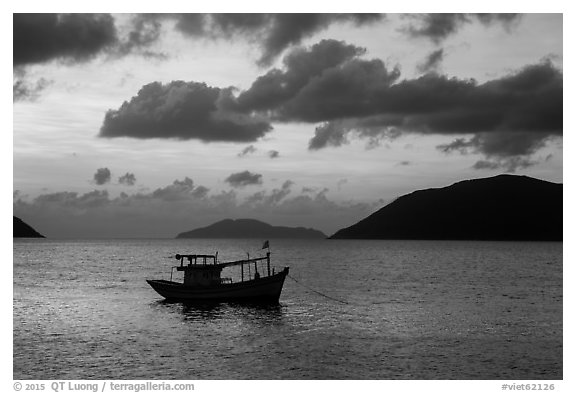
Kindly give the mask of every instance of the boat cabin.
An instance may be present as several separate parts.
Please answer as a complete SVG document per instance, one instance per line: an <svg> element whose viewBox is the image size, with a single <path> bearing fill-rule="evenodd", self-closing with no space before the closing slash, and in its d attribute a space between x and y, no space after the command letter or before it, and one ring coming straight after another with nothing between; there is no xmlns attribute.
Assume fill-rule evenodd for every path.
<svg viewBox="0 0 576 393"><path fill-rule="evenodd" d="M183 284L186 286L207 287L221 284L221 274L223 266L217 264L217 255L183 255L177 254L176 259L180 260L180 266L177 266L177 271L184 271L184 279ZM183 264L186 258L188 261L188 265Z"/></svg>
<svg viewBox="0 0 576 393"><path fill-rule="evenodd" d="M230 262L218 263L218 253L215 255L197 255L199 254L184 255L176 254L175 258L180 261L180 265L173 267L178 271L184 272L184 276L183 285L193 287L208 287L223 284L232 284L232 278L221 278L221 272L226 267L239 265L241 269L241 281L245 282L244 266L248 265L248 280L261 278L261 274L258 270L258 262L266 262L267 278L275 273L271 272L270 261L270 254L268 251L265 257L255 258ZM250 267L253 263L254 269L253 277L250 273ZM186 259L189 264L184 264Z"/></svg>

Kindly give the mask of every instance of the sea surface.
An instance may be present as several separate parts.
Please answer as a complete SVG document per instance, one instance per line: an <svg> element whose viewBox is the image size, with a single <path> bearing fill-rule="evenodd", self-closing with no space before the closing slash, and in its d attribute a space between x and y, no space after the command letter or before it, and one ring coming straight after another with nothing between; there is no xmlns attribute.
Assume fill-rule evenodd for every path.
<svg viewBox="0 0 576 393"><path fill-rule="evenodd" d="M278 305L268 307L231 304L199 305L194 306L165 302L144 280L148 278L169 279L174 253L219 253L220 262L264 255L259 240L81 240L13 239L13 379L433 379L562 379L563 332L562 243L431 241L288 240L271 240L272 265L291 267Z"/></svg>

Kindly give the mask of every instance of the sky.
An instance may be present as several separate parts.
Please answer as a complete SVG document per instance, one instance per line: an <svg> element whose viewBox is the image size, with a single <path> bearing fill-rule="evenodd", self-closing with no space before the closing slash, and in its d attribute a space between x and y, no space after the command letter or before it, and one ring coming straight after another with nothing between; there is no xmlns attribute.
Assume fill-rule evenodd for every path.
<svg viewBox="0 0 576 393"><path fill-rule="evenodd" d="M227 218L255 218L274 225L314 227L329 235L364 218L401 195L423 188L442 187L462 180L510 173L563 183L563 14L331 14L14 14L13 25L13 213L50 238L168 237Z"/></svg>

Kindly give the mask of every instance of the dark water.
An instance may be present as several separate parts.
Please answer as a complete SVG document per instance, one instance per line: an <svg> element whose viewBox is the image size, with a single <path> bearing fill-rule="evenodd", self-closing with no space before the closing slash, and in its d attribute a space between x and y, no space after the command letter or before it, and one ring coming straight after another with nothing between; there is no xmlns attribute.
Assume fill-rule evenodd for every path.
<svg viewBox="0 0 576 393"><path fill-rule="evenodd" d="M145 278L169 278L174 253L210 253L219 250L220 260L244 258L246 250L256 257L260 242L245 240L132 240L88 241L14 240L13 379L562 379L562 243L371 241L272 241L272 263L278 267L290 265L293 278L348 305L320 296L287 278L279 306L263 307L224 304L200 307L166 303L145 283Z"/></svg>

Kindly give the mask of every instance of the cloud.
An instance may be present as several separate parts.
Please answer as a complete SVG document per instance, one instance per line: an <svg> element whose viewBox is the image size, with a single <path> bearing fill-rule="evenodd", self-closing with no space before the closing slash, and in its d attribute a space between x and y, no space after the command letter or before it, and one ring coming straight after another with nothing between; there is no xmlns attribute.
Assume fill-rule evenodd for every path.
<svg viewBox="0 0 576 393"><path fill-rule="evenodd" d="M348 124L344 121L334 121L330 122L327 122L315 128L315 136L309 141L309 149L316 150L329 146L340 146L348 142L346 135L353 127L355 123L353 122L347 122Z"/></svg>
<svg viewBox="0 0 576 393"><path fill-rule="evenodd" d="M294 184L294 182L290 180L286 180L282 185L280 189L273 189L269 194L265 191L258 192L250 196L246 199L245 204L260 209L264 207L269 207L278 205L281 201L291 193L291 188Z"/></svg>
<svg viewBox="0 0 576 393"><path fill-rule="evenodd" d="M109 169L107 168L99 168L95 174L94 175L93 180L94 178L94 183L98 185L102 185L106 183L110 182L111 177L111 173Z"/></svg>
<svg viewBox="0 0 576 393"><path fill-rule="evenodd" d="M191 198L195 199L198 198L202 198L208 193L209 189L203 186L195 186L193 180L187 177L182 180L176 180L170 185L163 188L158 188L151 193L151 197L160 200L168 202L181 201L185 201Z"/></svg>
<svg viewBox="0 0 576 393"><path fill-rule="evenodd" d="M495 170L500 168L500 164L496 162L484 160L478 160L473 166L474 169L482 169Z"/></svg>
<svg viewBox="0 0 576 393"><path fill-rule="evenodd" d="M25 79L25 77L19 77L21 78L14 81L13 88L13 102L26 101L34 101L39 98L41 92L50 86L54 82L43 78L41 78L34 82L31 82Z"/></svg>
<svg viewBox="0 0 576 393"><path fill-rule="evenodd" d="M252 145L250 145L245 148L239 153L238 152L238 157L243 157L247 155L255 153L258 150Z"/></svg>
<svg viewBox="0 0 576 393"><path fill-rule="evenodd" d="M355 56L364 53L364 49L333 40L324 40L307 50L299 48L287 55L284 60L286 71L274 70L257 79L250 89L235 97L232 88L209 87L205 83L177 81L166 84L155 82L143 86L135 97L123 103L119 109L107 112L99 134L102 137L169 138L184 140L197 139L206 142L222 141L235 142L253 142L273 129L267 112L280 109L313 79L321 75L324 70L336 67ZM287 116L279 113L273 117Z"/></svg>
<svg viewBox="0 0 576 393"><path fill-rule="evenodd" d="M486 26L496 24L500 24L508 29L522 17L518 14L469 14L447 13L433 13L429 14L408 14L404 16L412 21L401 29L412 37L424 37L430 39L437 44L456 32L465 25L476 21Z"/></svg>
<svg viewBox="0 0 576 393"><path fill-rule="evenodd" d="M248 171L244 171L242 172L234 173L229 176L225 179L225 182L229 183L232 187L239 188L251 185L258 185L262 184L262 174L252 173Z"/></svg>
<svg viewBox="0 0 576 393"><path fill-rule="evenodd" d="M337 22L351 22L357 25L360 25L377 21L381 19L381 15L367 14L276 14L272 19L270 25L267 30L267 34L262 45L263 49L263 54L259 61L263 65L269 64L290 45L299 44L303 38L307 37L318 31L326 28L331 24Z"/></svg>
<svg viewBox="0 0 576 393"><path fill-rule="evenodd" d="M239 95L237 101L237 108L248 112L253 111L273 111L276 117L281 117L279 111L295 98L317 78L321 78L324 73L328 70L336 68L358 56L365 53L365 49L352 45L348 45L341 41L331 40L323 40L308 49L304 48L297 48L283 58L283 66L284 70L274 69L254 81L250 88Z"/></svg>
<svg viewBox="0 0 576 393"><path fill-rule="evenodd" d="M423 62L418 65L417 68L419 72L424 73L437 70L444 58L444 50L441 48L430 53Z"/></svg>
<svg viewBox="0 0 576 393"><path fill-rule="evenodd" d="M508 173L513 173L520 169L524 169L539 163L528 158L516 156L517 157L512 157L503 159L491 160L480 160L475 163L471 168L478 170L503 170Z"/></svg>
<svg viewBox="0 0 576 393"><path fill-rule="evenodd" d="M234 39L238 37L242 37L260 46L261 54L258 63L264 66L270 65L283 51L333 24L342 23L351 23L356 26L368 25L383 20L385 16L378 14L315 14L307 13L293 14L286 13L282 14L157 14L155 18L176 20L175 28L186 36L197 38L201 37L212 39Z"/></svg>
<svg viewBox="0 0 576 393"><path fill-rule="evenodd" d="M438 42L453 34L463 25L470 22L469 18L464 14L432 13L434 14L411 15L407 16L415 21L408 25L405 30L411 37L425 37L430 39L435 42Z"/></svg>
<svg viewBox="0 0 576 393"><path fill-rule="evenodd" d="M169 57L164 53L151 51L149 48L160 39L162 31L162 22L153 14L136 14L129 20L130 26L129 31L126 37L121 40L110 52L113 56L120 57L132 54L139 54L146 58L153 58L163 60Z"/></svg>
<svg viewBox="0 0 576 393"><path fill-rule="evenodd" d="M520 21L523 15L515 13L478 13L476 14L470 14L474 17L480 22L485 25L488 26L495 24L501 24L505 28L509 28Z"/></svg>
<svg viewBox="0 0 576 393"><path fill-rule="evenodd" d="M71 63L83 62L103 53L119 57L131 54L138 54L150 58L164 59L168 55L149 49L161 39L163 30L173 28L184 36L194 39L227 40L244 39L258 46L261 52L258 64L268 66L286 50L299 44L305 39L335 24L350 24L359 27L381 22L386 19L383 14L315 14L309 13L291 14L287 13L277 14L136 14L128 17L128 26L118 26L118 21L110 14L21 14L13 14L14 55L12 64L16 67L59 60ZM409 14L403 16L408 22L402 29L413 37L426 37L437 43L455 33L464 25L475 22L488 26L499 24L508 28L521 18L518 14L437 14Z"/></svg>
<svg viewBox="0 0 576 393"><path fill-rule="evenodd" d="M13 63L15 67L47 62L55 60L60 60L73 63L87 61L117 43L117 33L112 16L108 14L16 14L13 17Z"/></svg>
<svg viewBox="0 0 576 393"><path fill-rule="evenodd" d="M386 140L391 141L401 136L402 130L393 124L382 124L382 119L376 118L357 119L339 120L327 121L316 127L314 136L309 142L309 150L318 150L329 146L334 147L338 147L349 143L351 135L361 139L367 139L366 149L371 149L380 146L382 142Z"/></svg>
<svg viewBox="0 0 576 393"><path fill-rule="evenodd" d="M382 205L382 200L375 203L336 202L329 199L327 189L314 190L310 189L304 194L293 195L293 182L287 180L280 187L270 191L259 191L241 200L233 190L213 194L204 186L195 184L189 177L146 193L139 192L132 194L122 193L114 198L105 190L96 190L82 194L68 191L43 194L32 199L18 193L14 194L13 210L15 215L44 229L48 237L173 237L180 232L207 225L225 218L254 218L276 225L313 227L331 233L366 216Z"/></svg>
<svg viewBox="0 0 576 393"><path fill-rule="evenodd" d="M118 178L118 182L121 184L129 186L133 186L136 182L136 178L134 174L133 173L129 173L127 172L126 174Z"/></svg>
<svg viewBox="0 0 576 393"><path fill-rule="evenodd" d="M244 39L258 46L261 52L258 63L264 66L270 65L283 51L333 24L347 23L356 26L364 26L384 20L384 16L380 14L313 14L309 13L287 14L136 14L127 16L127 25L119 25L118 19L109 14L21 14L13 14L14 55L12 60L15 68L57 60L72 63L87 61L102 53L115 57L137 54L148 58L165 59L167 54L149 49L158 42L166 29L174 29L184 36L192 39L227 40Z"/></svg>
<svg viewBox="0 0 576 393"><path fill-rule="evenodd" d="M157 52L149 49L161 38L162 24L153 14L137 14L128 17L128 26L119 25L117 18L109 14L57 14L53 13L35 14L21 14L13 14L13 62L14 70L21 70L31 65L40 64L56 61L69 65L86 62L100 55L105 55L107 59L114 59L134 54L148 58L164 60L168 57L165 53Z"/></svg>
<svg viewBox="0 0 576 393"><path fill-rule="evenodd" d="M195 186L191 179L176 180L170 185L156 189L148 193L137 193L130 195L123 193L113 199L106 190L97 190L82 194L75 192L59 192L40 195L31 201L19 197L14 203L14 211L24 216L34 217L33 222L37 222L39 226L49 228L49 236L63 236L68 237L89 236L106 237L115 236L132 237L140 235L149 236L176 236L178 224L184 225L198 215L208 214L212 216L219 211L225 212L227 204L235 205L235 195L224 193L207 198L208 190L205 186Z"/></svg>
<svg viewBox="0 0 576 393"><path fill-rule="evenodd" d="M498 157L502 158L512 156L529 155L533 154L542 147L544 147L547 136L536 132L506 132L502 133L496 132L491 133L480 133L468 139L464 138L458 138L449 144L439 145L437 148L443 152L448 153L456 151L462 154L476 153L480 152L490 157Z"/></svg>
<svg viewBox="0 0 576 393"><path fill-rule="evenodd" d="M223 141L234 142L252 142L263 136L272 129L271 125L266 121L250 115L228 111L224 107L223 102L231 99L231 88L222 89L195 82L174 81L166 85L156 82L145 85L129 102L124 102L118 110L110 110L106 113L104 121L99 133L99 137L130 137L142 139L155 138L170 138L184 140L195 139L207 142Z"/></svg>
<svg viewBox="0 0 576 393"><path fill-rule="evenodd" d="M547 136L540 133L530 132L523 132L501 133L480 133L468 139L464 138L458 138L450 143L437 146L438 149L445 153L449 153L456 152L464 155L478 153L483 155L489 159L485 160L480 160L473 165L472 169L503 169L507 172L514 172L518 169L526 168L537 164L539 162L531 158L540 149L545 146L547 141L552 136Z"/></svg>
<svg viewBox="0 0 576 393"><path fill-rule="evenodd" d="M251 145L249 145L240 152L237 156L242 158L243 157L256 153L258 150L255 146ZM275 150L270 150L266 153L269 158L274 159L279 157L279 152Z"/></svg>
<svg viewBox="0 0 576 393"><path fill-rule="evenodd" d="M73 65L89 61L100 55L111 57L120 57L133 53L141 54L146 57L161 58L162 54L154 53L145 49L159 37L160 25L152 23L136 22L138 29L130 32L126 39L119 37L115 18L109 14L65 14L45 13L41 14L15 13L13 17L13 70L14 74L13 95L14 102L35 100L52 82L42 78L34 82L28 81L25 74L29 66L54 62L67 65ZM147 28L152 24L155 28Z"/></svg>
<svg viewBox="0 0 576 393"><path fill-rule="evenodd" d="M327 121L316 128L316 132L310 143L310 149L318 149L328 146L339 146L347 142L347 136L352 133L369 138L379 135L393 139L401 133L438 134L442 135L473 134L467 145L488 156L530 155L551 137L561 137L563 128L563 113L562 109L563 81L562 73L549 62L542 62L525 68L513 74L481 84L471 80L462 80L435 74L427 74L417 79L405 80L392 84L386 79L380 81L366 73L365 79L374 81L369 88L358 89L354 95L340 94L336 91L332 94L317 94L316 98L323 103L312 112L306 108L304 113L295 115L296 119L308 118ZM302 107L308 99L297 105L293 104L291 108ZM443 147L447 151L459 147L455 145ZM345 119L331 119L339 114ZM347 69L342 66L338 72L343 73ZM314 83L318 84L322 78L317 78ZM322 110L324 105L331 110ZM368 86L359 81L359 85Z"/></svg>
<svg viewBox="0 0 576 393"><path fill-rule="evenodd" d="M36 211L40 211L50 216L56 217L60 212L64 212L69 215L76 216L80 216L89 211L93 211L105 206L109 203L109 194L107 190L95 190L84 194L80 194L76 192L58 192L47 194L43 194L35 198L33 206L21 199L16 200L14 207L18 210L22 210L31 209L30 214Z"/></svg>
<svg viewBox="0 0 576 393"><path fill-rule="evenodd" d="M436 74L427 74L415 79L399 80L398 70L388 71L383 63L378 60L367 61L355 59L336 68L328 70L301 89L293 99L276 109L283 120L322 121L350 119L360 119L363 127L390 126L430 133L459 133L498 129L520 129L527 130L551 127L559 131L562 117L562 74L548 62L529 66L519 72L480 85L473 80L464 80Z"/></svg>
<svg viewBox="0 0 576 393"><path fill-rule="evenodd" d="M210 87L202 83L177 81L166 85L157 82L144 86L138 94L119 108L108 112L100 132L102 137L116 137L196 139L206 141L253 142L271 130L273 122L315 124L315 134L308 144L311 150L347 144L352 136L367 140L367 148L378 146L385 140L391 141L406 133L419 134L454 135L458 139L468 135L470 148L487 157L502 157L531 154L551 138L561 137L563 129L563 74L547 59L496 79L481 84L471 79L452 78L436 73L427 73L415 79L402 79L398 67L389 67L378 59L364 60L365 49L334 40L324 40L308 48L296 48L284 57L281 68L274 68L256 79L248 89L235 94L231 88ZM439 59L442 52L431 54L432 64ZM449 144L440 148L448 152L454 150Z"/></svg>
<svg viewBox="0 0 576 393"><path fill-rule="evenodd" d="M380 60L363 60L357 57L362 51L350 51L347 56L338 56L336 62L320 69L312 78L299 78L306 83L289 85L286 76L295 73L289 65L298 63L293 59L302 55L310 64L318 51L312 48L305 52L294 52L292 63L285 63L285 70L273 70L268 73L266 85L255 82L248 91L239 95L238 100L241 104L244 96L259 97L252 109L258 109L269 94L275 106L264 108L275 121L320 122L309 144L311 150L348 143L350 135L368 139L368 146L375 146L385 139L392 140L405 133L449 135L471 135L467 149L491 157L500 158L531 155L551 138L561 137L563 129L563 73L546 60L497 79L480 84L473 80L453 78L431 72L415 79L401 79L398 69L389 70ZM276 90L269 87L279 85L285 87L288 93L279 99ZM340 42L329 42L341 50L345 45ZM441 147L446 151L454 150L457 145Z"/></svg>

